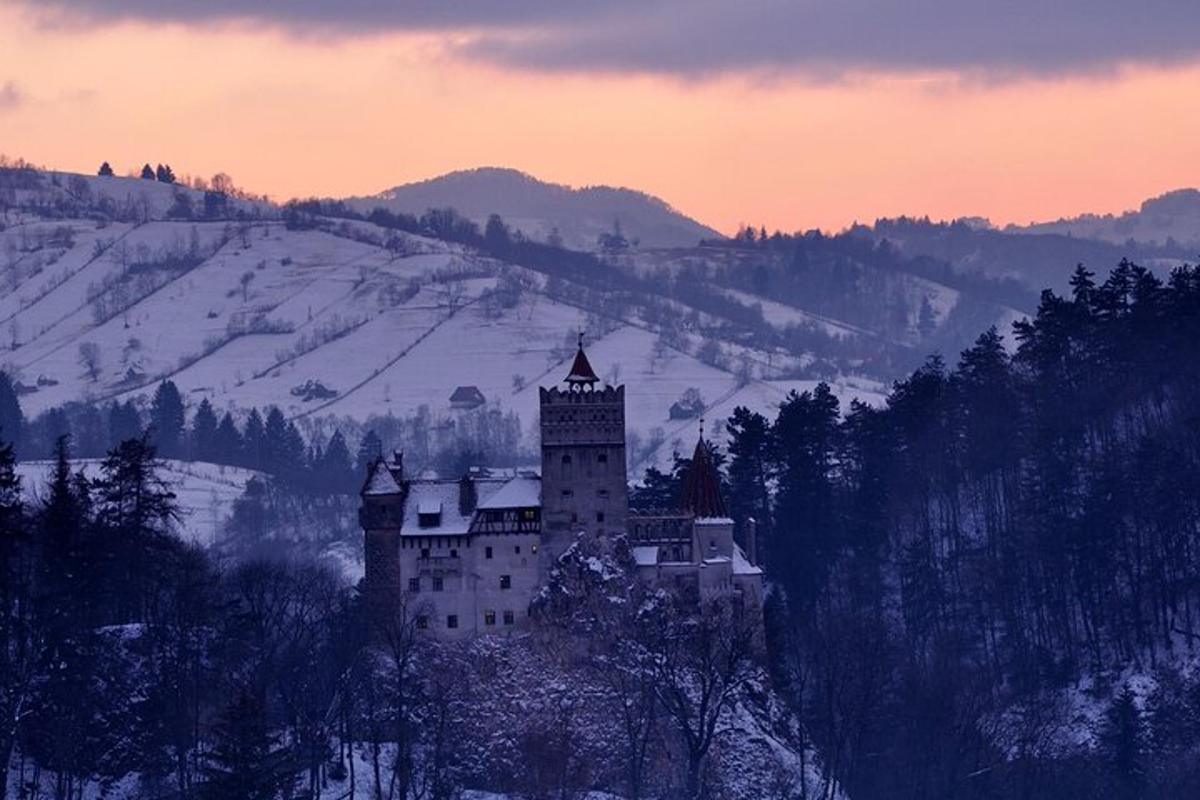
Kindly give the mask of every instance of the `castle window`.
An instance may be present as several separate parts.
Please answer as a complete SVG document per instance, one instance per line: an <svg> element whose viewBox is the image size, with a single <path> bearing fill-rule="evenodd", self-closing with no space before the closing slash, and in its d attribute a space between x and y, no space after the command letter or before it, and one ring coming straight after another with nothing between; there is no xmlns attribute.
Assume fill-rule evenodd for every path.
<svg viewBox="0 0 1200 800"><path fill-rule="evenodd" d="M607 464L608 460L608 457L606 453L601 453L597 455L597 462L601 464Z"/></svg>
<svg viewBox="0 0 1200 800"><path fill-rule="evenodd" d="M572 458L570 454L564 454L562 457L561 462L563 466L569 466L572 462Z"/></svg>
<svg viewBox="0 0 1200 800"><path fill-rule="evenodd" d="M536 516L536 511L532 509L527 509L523 511L523 516L526 521L531 521L535 520Z"/></svg>
<svg viewBox="0 0 1200 800"><path fill-rule="evenodd" d="M578 521L578 515L576 512L572 512L571 517L571 523L577 523Z"/></svg>
<svg viewBox="0 0 1200 800"><path fill-rule="evenodd" d="M432 590L438 592L443 591L444 586L444 582L442 576L434 576L432 579Z"/></svg>
<svg viewBox="0 0 1200 800"><path fill-rule="evenodd" d="M534 555L538 553L538 544L534 543L531 547L531 551Z"/></svg>
<svg viewBox="0 0 1200 800"><path fill-rule="evenodd" d="M454 558L458 556L458 552L457 549L451 548L449 554L451 558Z"/></svg>
<svg viewBox="0 0 1200 800"><path fill-rule="evenodd" d="M490 546L485 546L485 559L493 559L493 548Z"/></svg>
<svg viewBox="0 0 1200 800"><path fill-rule="evenodd" d="M484 612L484 621L486 626L494 626L496 623L496 615L495 611L488 610Z"/></svg>
<svg viewBox="0 0 1200 800"><path fill-rule="evenodd" d="M599 523L603 523L605 519L605 515L604 512L596 512L596 521Z"/></svg>
<svg viewBox="0 0 1200 800"><path fill-rule="evenodd" d="M408 582L408 587L410 592L414 593L418 593L420 590L420 578L410 578Z"/></svg>
<svg viewBox="0 0 1200 800"><path fill-rule="evenodd" d="M447 628L454 629L458 628L458 616L453 614L447 616Z"/></svg>
<svg viewBox="0 0 1200 800"><path fill-rule="evenodd" d="M422 548L420 552L420 558L424 559L428 559L430 556L430 552L429 548Z"/></svg>
<svg viewBox="0 0 1200 800"><path fill-rule="evenodd" d="M515 554L519 554L521 553L521 549L520 545L516 545L514 549Z"/></svg>
<svg viewBox="0 0 1200 800"><path fill-rule="evenodd" d="M503 621L504 625L509 626L513 625L515 621L515 616L513 610L505 610L503 613Z"/></svg>
<svg viewBox="0 0 1200 800"><path fill-rule="evenodd" d="M609 491L606 489L598 489L597 492L597 496L602 499L607 499L609 496Z"/></svg>
<svg viewBox="0 0 1200 800"><path fill-rule="evenodd" d="M564 499L567 499L573 497L573 490L568 489L564 489L561 494Z"/></svg>
<svg viewBox="0 0 1200 800"><path fill-rule="evenodd" d="M499 583L500 589L505 590L511 589L511 575L501 575Z"/></svg>
<svg viewBox="0 0 1200 800"><path fill-rule="evenodd" d="M425 615L419 615L416 619L416 624L417 628L423 630L428 628L428 617Z"/></svg>

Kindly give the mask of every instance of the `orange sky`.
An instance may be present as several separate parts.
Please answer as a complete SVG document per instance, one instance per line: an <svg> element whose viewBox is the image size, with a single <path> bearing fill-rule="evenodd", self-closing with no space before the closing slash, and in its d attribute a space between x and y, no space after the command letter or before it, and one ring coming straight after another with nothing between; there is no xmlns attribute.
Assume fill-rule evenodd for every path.
<svg viewBox="0 0 1200 800"><path fill-rule="evenodd" d="M123 24L91 31L43 29L0 4L0 88L11 82L19 100L0 106L0 152L66 170L91 171L106 158L121 172L147 161L168 161L179 174L229 173L243 187L275 197L362 194L455 169L485 165L512 166L553 182L622 184L659 195L683 211L728 232L744 221L779 229L833 228L886 215L987 216L998 222L1022 222L1092 211L1121 211L1167 189L1200 185L1200 66L1128 69L1103 77L982 84L948 75L866 75L836 83L731 76L701 81L645 76L538 74L454 60L434 36L403 35L330 41L299 40L278 34L223 28L194 29Z"/></svg>

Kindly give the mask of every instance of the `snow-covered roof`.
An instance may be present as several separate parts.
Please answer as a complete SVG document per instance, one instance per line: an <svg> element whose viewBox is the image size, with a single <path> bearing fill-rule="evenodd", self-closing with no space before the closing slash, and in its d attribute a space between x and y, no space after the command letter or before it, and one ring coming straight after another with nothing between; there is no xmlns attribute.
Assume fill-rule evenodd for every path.
<svg viewBox="0 0 1200 800"><path fill-rule="evenodd" d="M740 546L735 543L733 557L733 574L738 575L762 575L763 572L761 568L750 563Z"/></svg>
<svg viewBox="0 0 1200 800"><path fill-rule="evenodd" d="M539 477L523 476L510 479L497 491L485 500L479 503L478 508L482 510L490 510L541 507L541 482Z"/></svg>
<svg viewBox="0 0 1200 800"><path fill-rule="evenodd" d="M655 546L636 546L631 548L634 559L637 566L655 566L658 562L659 547Z"/></svg>
<svg viewBox="0 0 1200 800"><path fill-rule="evenodd" d="M372 495L376 496L400 494L402 490L389 469L382 461L377 461L374 466L363 491L363 495Z"/></svg>
<svg viewBox="0 0 1200 800"><path fill-rule="evenodd" d="M401 531L401 536L450 536L467 535L474 513L462 514L459 501L460 482L456 480L413 480L408 485L408 496L405 505ZM475 479L474 484L478 501L485 501L498 491L505 484L503 480ZM419 517L423 515L432 516L437 514L437 524L421 527Z"/></svg>

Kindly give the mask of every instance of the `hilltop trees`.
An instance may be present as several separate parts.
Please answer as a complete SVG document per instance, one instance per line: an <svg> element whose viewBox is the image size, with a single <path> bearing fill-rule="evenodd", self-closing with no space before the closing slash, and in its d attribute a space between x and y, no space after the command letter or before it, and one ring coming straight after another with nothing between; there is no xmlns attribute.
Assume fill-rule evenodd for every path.
<svg viewBox="0 0 1200 800"><path fill-rule="evenodd" d="M97 174L102 177L112 177L114 174L114 170L106 160L99 167Z"/></svg>

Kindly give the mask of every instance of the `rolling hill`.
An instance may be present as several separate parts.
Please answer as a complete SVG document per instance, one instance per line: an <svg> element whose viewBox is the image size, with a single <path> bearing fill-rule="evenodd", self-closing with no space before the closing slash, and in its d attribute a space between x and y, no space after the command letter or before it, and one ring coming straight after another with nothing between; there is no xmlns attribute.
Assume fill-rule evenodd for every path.
<svg viewBox="0 0 1200 800"><path fill-rule="evenodd" d="M424 409L435 428L466 413L451 407L449 396L460 386L478 386L491 410L515 413L528 431L537 417L537 387L561 379L578 329L587 331L590 357L604 378L628 384L631 470L666 461L695 436L696 419L671 416L671 408L689 389L700 392L703 416L722 420L739 404L768 413L789 393L829 381L844 401L880 402L884 386L933 351L956 352L988 324L1006 326L1026 310L997 299L992 284L960 280L944 267L904 259L858 238L812 236L794 241L720 244L681 248L632 248L618 255L591 255L531 244L498 254L472 245L378 224L351 214L297 218L278 207L135 179L10 170L0 176L0 261L6 267L0 292L0 366L15 377L27 416L73 401L145 400L164 378L176 382L192 407L204 398L237 416L272 404L317 436L375 415L411 416Z"/></svg>
<svg viewBox="0 0 1200 800"><path fill-rule="evenodd" d="M1075 217L1007 229L1024 233L1054 233L1080 238L1088 238L1123 244L1131 240L1135 242L1165 245L1171 240L1194 250L1200 247L1200 190L1188 188L1171 191L1144 201L1137 210L1130 210L1118 215L1085 214Z"/></svg>
<svg viewBox="0 0 1200 800"><path fill-rule="evenodd" d="M576 188L541 181L517 170L490 167L454 172L424 181L397 186L370 197L349 199L347 203L362 210L382 206L394 211L418 215L431 208L453 208L482 226L490 214L499 213L510 226L539 241L544 241L556 231L565 246L577 249L594 249L601 234L610 233L617 222L626 238L639 241L643 247L677 247L694 246L702 239L722 237L720 233L684 215L656 197L630 189L599 186Z"/></svg>

